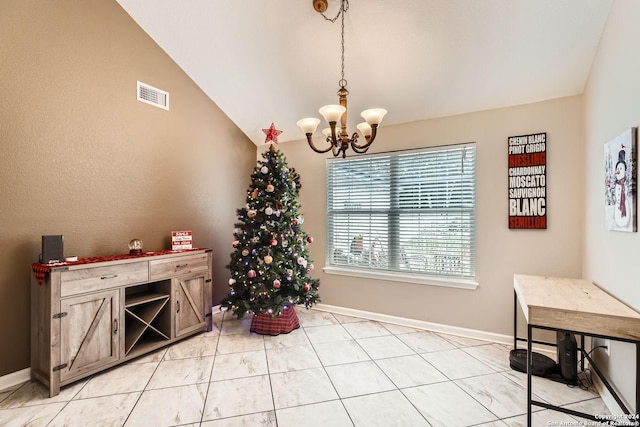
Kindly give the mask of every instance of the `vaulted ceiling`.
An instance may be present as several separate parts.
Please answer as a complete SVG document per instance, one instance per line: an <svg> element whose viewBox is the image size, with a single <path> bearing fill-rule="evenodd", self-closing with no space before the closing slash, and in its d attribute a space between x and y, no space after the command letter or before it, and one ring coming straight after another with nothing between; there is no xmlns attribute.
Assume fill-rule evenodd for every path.
<svg viewBox="0 0 640 427"><path fill-rule="evenodd" d="M583 92L612 0L350 0L345 20L345 76L350 94L348 100L349 132L353 132L364 108L382 107L389 111L381 126L534 102L579 94ZM305 138L295 122L302 117L320 117L318 107L337 103L336 93L340 76L340 19L333 24L313 9L312 0L116 0L130 15L255 144L262 144L266 138L261 129L273 123L283 131L280 142ZM328 18L335 16L340 1L329 0ZM169 91L161 82L146 82Z"/></svg>

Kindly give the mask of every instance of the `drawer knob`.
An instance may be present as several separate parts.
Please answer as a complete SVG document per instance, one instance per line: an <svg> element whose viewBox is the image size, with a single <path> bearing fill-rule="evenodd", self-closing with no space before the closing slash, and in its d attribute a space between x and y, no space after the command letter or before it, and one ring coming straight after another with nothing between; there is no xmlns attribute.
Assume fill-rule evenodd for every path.
<svg viewBox="0 0 640 427"><path fill-rule="evenodd" d="M106 276L101 276L100 278L101 280L110 279L118 277L118 275L116 274L112 275Z"/></svg>
<svg viewBox="0 0 640 427"><path fill-rule="evenodd" d="M181 269L179 268L184 268L188 266L188 263L184 263L186 264L180 264L176 265L176 268Z"/></svg>

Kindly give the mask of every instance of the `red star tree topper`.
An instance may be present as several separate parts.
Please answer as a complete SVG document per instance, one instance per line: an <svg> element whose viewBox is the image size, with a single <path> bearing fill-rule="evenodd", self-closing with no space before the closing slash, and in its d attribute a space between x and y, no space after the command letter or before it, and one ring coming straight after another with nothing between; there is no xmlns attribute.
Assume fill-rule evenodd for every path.
<svg viewBox="0 0 640 427"><path fill-rule="evenodd" d="M262 131L266 134L265 143L267 143L270 141L275 142L273 143L278 143L278 136L284 131L278 130L275 127L273 122L270 127L265 129L263 127Z"/></svg>

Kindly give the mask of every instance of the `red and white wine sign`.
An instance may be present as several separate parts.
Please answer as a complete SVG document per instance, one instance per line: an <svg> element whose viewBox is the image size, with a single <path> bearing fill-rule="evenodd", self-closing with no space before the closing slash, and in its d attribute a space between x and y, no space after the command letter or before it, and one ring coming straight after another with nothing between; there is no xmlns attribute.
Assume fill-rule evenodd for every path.
<svg viewBox="0 0 640 427"><path fill-rule="evenodd" d="M546 133L508 137L508 141L509 217L509 229L547 229L546 182Z"/></svg>

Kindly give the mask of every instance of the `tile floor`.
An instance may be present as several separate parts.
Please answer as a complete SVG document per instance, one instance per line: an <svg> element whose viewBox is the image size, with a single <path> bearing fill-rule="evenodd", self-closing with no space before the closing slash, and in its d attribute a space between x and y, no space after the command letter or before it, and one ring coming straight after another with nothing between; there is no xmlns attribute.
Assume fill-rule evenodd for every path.
<svg viewBox="0 0 640 427"><path fill-rule="evenodd" d="M511 370L508 363L509 348L504 345L317 311L297 308L302 327L288 334L272 337L249 333L250 319L237 320L228 314L218 313L214 316L215 330L192 337L156 352L63 388L58 396L49 399L43 385L28 382L0 393L0 426L279 426L367 426L486 426L526 426L526 375ZM609 413L596 393L534 377L534 398L594 414ZM562 413L534 408L533 425L582 425L578 420Z"/></svg>

